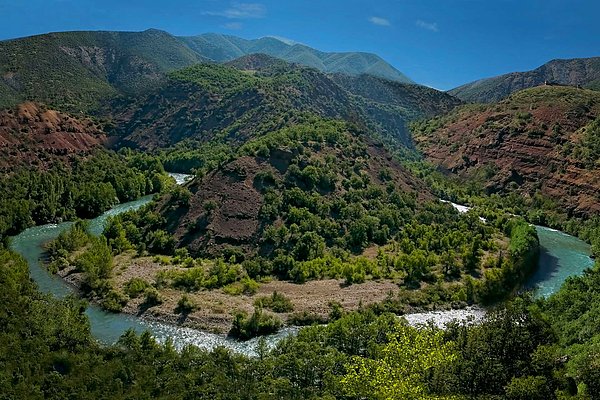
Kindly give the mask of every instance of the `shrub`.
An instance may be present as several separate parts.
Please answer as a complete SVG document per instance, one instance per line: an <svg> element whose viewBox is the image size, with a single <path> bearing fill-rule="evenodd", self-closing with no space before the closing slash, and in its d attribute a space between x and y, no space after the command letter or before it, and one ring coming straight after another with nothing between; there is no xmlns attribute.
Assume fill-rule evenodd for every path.
<svg viewBox="0 0 600 400"><path fill-rule="evenodd" d="M288 321L289 324L297 326L305 326L325 324L328 322L328 319L316 313L310 312L306 311L295 313L289 316Z"/></svg>
<svg viewBox="0 0 600 400"><path fill-rule="evenodd" d="M120 312L127 303L128 300L126 296L121 293L111 289L108 293L100 303L103 309L112 312L116 313Z"/></svg>
<svg viewBox="0 0 600 400"><path fill-rule="evenodd" d="M233 283L228 285L223 288L223 292L230 295L239 295L243 294L248 295L252 295L256 293L259 287L259 285L255 280L245 277L241 281Z"/></svg>
<svg viewBox="0 0 600 400"><path fill-rule="evenodd" d="M144 293L145 293L144 305L150 307L161 304L163 300L160 294L156 288L152 287L148 287L145 291Z"/></svg>
<svg viewBox="0 0 600 400"><path fill-rule="evenodd" d="M343 307L339 302L335 301L331 301L329 304L330 310L329 315L329 319L330 321L334 321L339 319L343 317L345 313Z"/></svg>
<svg viewBox="0 0 600 400"><path fill-rule="evenodd" d="M177 306L175 310L177 313L184 314L188 314L194 311L197 307L197 306L188 296L184 294L179 300L177 304Z"/></svg>
<svg viewBox="0 0 600 400"><path fill-rule="evenodd" d="M274 291L272 295L268 297L264 297L258 298L255 302L255 307L267 308L277 313L284 313L293 311L294 307L292 302L284 295Z"/></svg>
<svg viewBox="0 0 600 400"><path fill-rule="evenodd" d="M230 336L243 340L247 340L253 337L274 333L282 326L282 322L276 316L264 313L262 309L256 306L254 313L250 317L244 312L240 312L235 315L232 327L229 333Z"/></svg>
<svg viewBox="0 0 600 400"><path fill-rule="evenodd" d="M148 249L154 253L172 255L175 249L175 239L170 234L163 230L157 230L152 232L149 236L149 243Z"/></svg>
<svg viewBox="0 0 600 400"><path fill-rule="evenodd" d="M136 298L142 293L149 287L149 283L143 279L138 277L134 277L128 281L125 285L125 293L131 298Z"/></svg>
<svg viewBox="0 0 600 400"><path fill-rule="evenodd" d="M46 245L46 250L51 259L55 259L61 257L65 257L67 254L79 249L86 245L90 241L90 236L87 231L88 227L88 222L80 220L75 223L67 230L59 234L57 238Z"/></svg>

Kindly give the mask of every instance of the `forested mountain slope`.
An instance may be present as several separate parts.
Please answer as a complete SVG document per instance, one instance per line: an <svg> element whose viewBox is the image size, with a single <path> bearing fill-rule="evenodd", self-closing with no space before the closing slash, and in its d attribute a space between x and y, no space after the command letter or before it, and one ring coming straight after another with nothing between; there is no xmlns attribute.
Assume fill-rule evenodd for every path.
<svg viewBox="0 0 600 400"><path fill-rule="evenodd" d="M149 30L141 32L61 32L4 41L0 41L0 107L10 106L26 100L34 100L69 111L85 111L97 106L100 101L124 93L135 94L152 87L162 80L165 72L206 60L168 33L156 30Z"/></svg>
<svg viewBox="0 0 600 400"><path fill-rule="evenodd" d="M365 75L353 78L331 77L314 69L284 62L264 55L249 55L225 65L213 64L201 64L171 73L166 83L146 96L126 100L112 105L116 135L122 138L124 144L146 148L165 147L189 138L205 142L219 137L239 144L250 137L280 128L301 119L307 113L329 118L341 119L368 126L381 135L393 138L405 146L412 147L406 123L416 118L436 115L460 103L457 99L435 90L377 79L378 86L369 93L362 93L357 87L369 86L369 77Z"/></svg>

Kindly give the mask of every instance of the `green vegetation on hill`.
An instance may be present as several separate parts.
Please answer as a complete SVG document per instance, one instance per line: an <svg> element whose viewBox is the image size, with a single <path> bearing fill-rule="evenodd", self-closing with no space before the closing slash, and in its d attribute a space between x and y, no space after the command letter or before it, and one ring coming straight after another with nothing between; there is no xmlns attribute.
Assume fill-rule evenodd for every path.
<svg viewBox="0 0 600 400"><path fill-rule="evenodd" d="M26 100L42 102L61 110L76 112L94 110L104 101L122 93L135 94L155 86L162 80L165 72L206 60L174 37L165 32L154 30L149 30L142 32L60 32L0 42L0 108L12 106Z"/></svg>
<svg viewBox="0 0 600 400"><path fill-rule="evenodd" d="M412 147L406 124L416 118L429 117L451 109L460 103L457 99L432 89L363 76L345 79L341 75L329 76L314 69L290 64L262 55L251 55L227 64L200 64L169 73L170 79L161 87L145 96L115 103L112 107L115 124L114 134L121 137L120 144L148 149L163 148L180 144L192 149L202 148L208 142L237 146L250 139L292 124L300 123L313 115L344 120L368 127L373 133L396 145Z"/></svg>
<svg viewBox="0 0 600 400"><path fill-rule="evenodd" d="M223 95L239 91L243 91L254 87L261 81L249 73L227 66L216 64L199 64L194 66L170 73L170 77L177 81L192 82L200 87L204 91L218 95Z"/></svg>
<svg viewBox="0 0 600 400"><path fill-rule="evenodd" d="M345 279L347 285L373 279L393 279L409 290L425 286L438 298L433 302L463 304L476 302L493 303L509 295L522 283L536 264L538 243L536 233L523 222L499 218L493 224L485 224L474 215L461 215L452 208L416 191L424 189L417 180L392 161L385 148L374 144L366 134L344 122L313 119L310 123L284 128L247 142L228 160L205 171L193 182L166 195L155 205L114 217L104 231L109 243L127 241L125 248L136 248L155 254L177 255L176 247L187 248L193 256L214 259L209 262L189 258L181 269L173 269L160 276L161 285L195 291L251 282L273 276L298 283L328 278ZM255 215L242 208L231 211L221 199L235 198L235 182L242 180L253 186L242 190L256 192L258 197L248 205L261 204ZM248 224L246 218L254 218L258 230L246 232L250 239L240 239L230 235L228 226ZM417 306L429 302L423 297L412 301ZM503 236L510 237L510 248L504 243ZM124 249L112 244L114 253ZM405 300L398 298L395 307ZM236 215L245 216L238 221Z"/></svg>
<svg viewBox="0 0 600 400"><path fill-rule="evenodd" d="M587 169L600 169L600 115L595 120L583 128L583 133L579 142L574 144L572 152L572 157L583 163Z"/></svg>
<svg viewBox="0 0 600 400"><path fill-rule="evenodd" d="M145 148L168 147L190 138L190 145L202 144L210 141L238 146L250 138L272 131L306 118L306 113L349 120L357 113L346 93L325 75L313 69L288 65L283 68L276 65L254 73L240 70L230 66L210 64L200 64L172 73L170 81L163 87L144 98L136 99L117 109L117 118L116 134L122 136L122 143ZM402 120L402 116L395 117Z"/></svg>

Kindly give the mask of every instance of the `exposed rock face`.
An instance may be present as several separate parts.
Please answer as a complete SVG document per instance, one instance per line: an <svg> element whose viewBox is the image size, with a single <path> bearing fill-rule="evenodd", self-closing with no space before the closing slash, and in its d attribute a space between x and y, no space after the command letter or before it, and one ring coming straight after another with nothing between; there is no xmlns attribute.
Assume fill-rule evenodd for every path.
<svg viewBox="0 0 600 400"><path fill-rule="evenodd" d="M600 168L597 162L593 166L583 162L575 150L582 147L582 137L585 127L600 115L600 94L593 91L561 87L540 87L520 92L497 104L478 108L471 106L459 109L448 116L429 122L433 129L416 129L415 141L429 160L446 170L463 176L485 180L490 192L517 190L532 194L539 191L563 205L568 211L576 215L590 215L600 212Z"/></svg>
<svg viewBox="0 0 600 400"><path fill-rule="evenodd" d="M87 154L95 148L102 146L105 141L106 137L99 127L92 121L88 119L80 119L49 109L37 104L29 102L21 104L17 108L0 112L0 170L22 165L45 167L57 159L67 159L73 155Z"/></svg>
<svg viewBox="0 0 600 400"><path fill-rule="evenodd" d="M162 199L156 211L167 219L167 230L175 236L179 246L186 246L194 255L220 255L224 249L234 247L248 254L260 252L263 229L272 222L261 215L261 209L265 203L266 186L261 182L266 173L275 181L282 182L290 166L299 154L287 149L273 149L268 157L242 156L218 168L202 178L197 178L186 186L193 194L185 207L172 198L166 197ZM367 141L363 155L364 163L364 173L368 174L371 182L385 190L386 186L392 184L403 193L413 193L421 201L430 200L434 198L423 182L397 163L384 147L378 146ZM322 195L331 198L343 195L346 190L339 182L335 187ZM329 148L319 151L315 157L324 157L332 154L341 158ZM384 181L379 177L382 170L388 171L389 177ZM275 221L281 221L280 214ZM276 191L277 195L281 197L281 192Z"/></svg>
<svg viewBox="0 0 600 400"><path fill-rule="evenodd" d="M269 171L277 173L265 159L261 161L251 157L242 157L213 172L200 181L194 181L190 187L194 194L191 199L186 214L179 216L167 212L167 220L173 220L176 237L194 253L210 252L221 248L226 245L239 246L248 250L258 239L260 223L259 212L263 204L263 196L255 186L254 180L258 171Z"/></svg>
<svg viewBox="0 0 600 400"><path fill-rule="evenodd" d="M560 60L553 60L532 71L511 73L491 78L483 79L452 89L449 93L465 101L483 103L498 101L517 91L537 86L546 83L597 88L600 83L600 57L592 58Z"/></svg>
<svg viewBox="0 0 600 400"><path fill-rule="evenodd" d="M146 87L152 87L160 82L164 78L158 66L139 56L125 53L117 48L93 46L83 46L71 47L61 46L60 50L74 59L99 78L107 81L127 93L134 93L139 89Z"/></svg>

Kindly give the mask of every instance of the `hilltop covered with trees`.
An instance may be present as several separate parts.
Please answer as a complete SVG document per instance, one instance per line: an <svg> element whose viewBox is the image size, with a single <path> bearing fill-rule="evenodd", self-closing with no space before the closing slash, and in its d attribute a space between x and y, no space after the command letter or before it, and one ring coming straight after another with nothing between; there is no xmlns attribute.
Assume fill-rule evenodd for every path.
<svg viewBox="0 0 600 400"><path fill-rule="evenodd" d="M173 314L184 314L189 324L211 329L228 329L233 326L232 335L251 336L243 326L254 323L253 334L267 333L279 327L278 318L293 323L327 319L328 304L337 294L348 309L356 309L362 301L370 303L387 300L386 308L399 314L411 308L462 306L475 303L492 304L505 298L519 288L537 264L538 242L535 230L520 219L498 216L485 222L472 213L464 215L430 195L423 183L397 163L385 147L351 124L314 118L309 122L272 132L245 143L226 161L182 187L174 187L148 207L111 218L102 239L92 238L77 226L50 245L52 269L68 275L81 274L77 282L86 294L109 310L146 313L171 321ZM313 304L325 304L319 308L293 298L295 289L281 283L275 291L292 305L290 310L276 311L277 319L261 302L253 313L253 306L267 291L257 294L260 287L274 280L299 284L327 280L328 290L314 292ZM371 281L382 288L376 296L341 294L349 284L358 287ZM85 267L87 254L92 259L102 259L102 269ZM215 310L207 315L206 307ZM102 254L115 255L114 260Z"/></svg>

